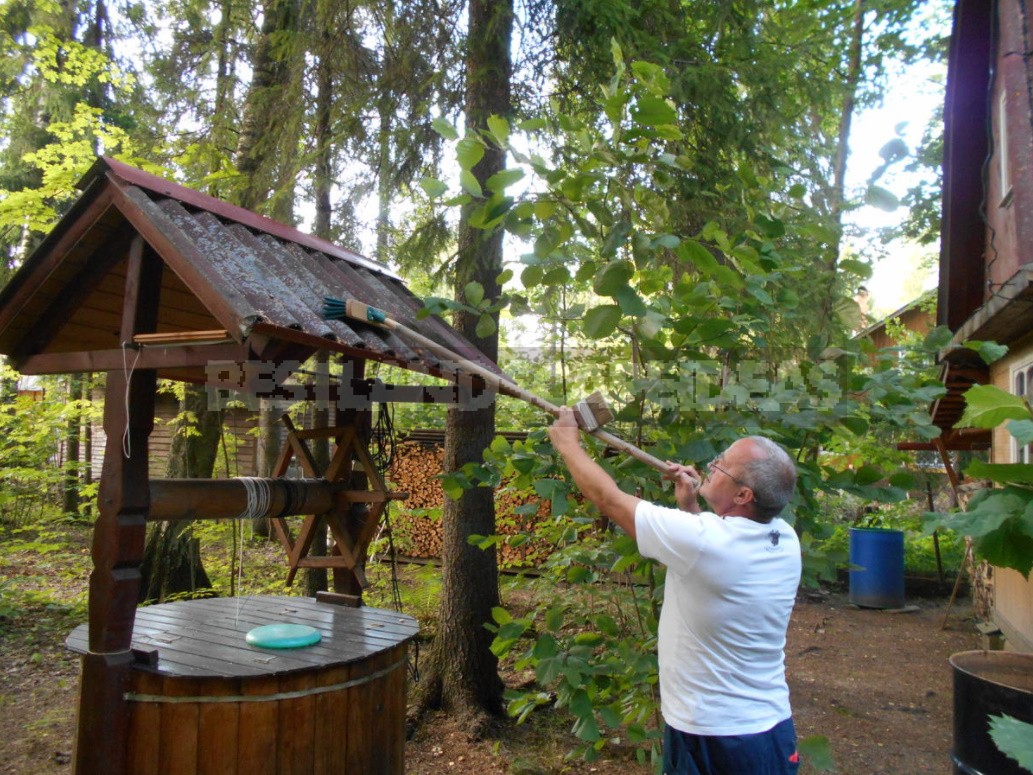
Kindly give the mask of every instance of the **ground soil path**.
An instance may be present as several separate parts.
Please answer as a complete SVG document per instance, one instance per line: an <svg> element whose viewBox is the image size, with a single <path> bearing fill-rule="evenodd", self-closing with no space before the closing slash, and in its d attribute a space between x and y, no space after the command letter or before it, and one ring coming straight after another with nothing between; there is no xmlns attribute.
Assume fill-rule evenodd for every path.
<svg viewBox="0 0 1033 775"><path fill-rule="evenodd" d="M952 681L947 659L951 653L979 647L969 605L956 604L945 621L946 600L909 599L910 614L852 608L842 594L815 597L802 594L795 610L787 650L789 678L799 735L822 735L829 738L839 773L850 775L945 775L950 772ZM78 665L40 621L0 621L0 772L4 775L66 775L71 772L70 759ZM566 740L562 725L528 724L516 728L506 725L494 740L471 740L462 725L445 716L432 716L407 747L407 772L413 775L456 773L463 775L520 775L594 772L606 775L647 773L649 768L636 764L628 751L609 751L599 763L563 762Z"/></svg>

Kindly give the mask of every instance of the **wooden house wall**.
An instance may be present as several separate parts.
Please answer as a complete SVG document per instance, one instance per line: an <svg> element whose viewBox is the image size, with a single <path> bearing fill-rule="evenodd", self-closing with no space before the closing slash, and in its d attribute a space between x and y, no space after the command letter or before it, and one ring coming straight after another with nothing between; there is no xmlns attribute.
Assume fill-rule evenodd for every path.
<svg viewBox="0 0 1033 775"><path fill-rule="evenodd" d="M996 28L998 36L995 63L996 77L988 107L992 123L993 153L987 168L986 216L988 221L985 257L988 283L986 297L1016 273L1020 267L1033 261L1033 130L1029 119L1033 106L1030 102L1030 88L1031 76L1025 58L1015 54L1027 48L1023 40L1024 16L1032 12L1031 2L1022 2L996 4L1000 17ZM1002 169L1007 169L1008 191L1002 187Z"/></svg>
<svg viewBox="0 0 1033 775"><path fill-rule="evenodd" d="M907 330L923 335L927 334L935 324L935 316L923 308L910 308L893 318ZM887 333L885 324L871 330L868 334L875 347L880 349L896 345L898 341Z"/></svg>
<svg viewBox="0 0 1033 775"><path fill-rule="evenodd" d="M1033 129L1029 120L1033 106L1030 102L1031 72L1024 57L1014 54L1026 48L1023 38L1023 17L1031 12L1031 3L1021 0L1015 3L1001 3L996 6L999 17L996 29L998 36L995 58L996 79L988 107L992 121L993 153L988 166L986 212L988 224L986 243L986 298L1023 267L1033 261ZM1004 633L1009 648L1033 652L1033 583L1015 571L997 568L995 572L993 619ZM1033 335L1010 345L1009 355L991 366L991 383L1004 390L1012 392L1012 370L1016 365L1033 360ZM1003 427L994 430L991 454L993 462L1014 462L1013 440ZM1001 187L1005 177L1011 189Z"/></svg>
<svg viewBox="0 0 1033 775"><path fill-rule="evenodd" d="M1033 576L1029 581L1019 573L1010 569L996 568L994 572L994 595L993 618L1006 637L1007 647L1014 650L1033 652ZM1033 334L1014 344L1007 355L991 367L991 381L996 387L1012 393L1012 371L1015 366L1027 364L1033 361ZM1004 427L994 429L991 453L992 462L1009 463L1014 462L1014 448L1012 438Z"/></svg>
<svg viewBox="0 0 1033 775"><path fill-rule="evenodd" d="M225 410L227 446L231 476L257 476L257 436L251 431L257 427L257 415L252 409L234 408ZM149 439L149 473L152 478L166 478L168 461L175 427L174 423L179 411L178 402L172 395L160 394L156 400L154 427ZM106 444L106 435L101 424L97 423L92 427L93 439L91 468L96 481L100 479ZM223 464L223 452L220 446L217 467ZM99 404L103 401L102 394L95 397ZM284 432L280 427L281 441Z"/></svg>

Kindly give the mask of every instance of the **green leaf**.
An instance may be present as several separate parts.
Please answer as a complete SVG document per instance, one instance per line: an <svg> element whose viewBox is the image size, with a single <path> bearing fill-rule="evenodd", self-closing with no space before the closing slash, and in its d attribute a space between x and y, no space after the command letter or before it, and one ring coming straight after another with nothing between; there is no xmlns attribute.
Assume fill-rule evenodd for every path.
<svg viewBox="0 0 1033 775"><path fill-rule="evenodd" d="M444 118L439 117L432 120L432 128L443 138L449 141L456 140L459 136L454 126Z"/></svg>
<svg viewBox="0 0 1033 775"><path fill-rule="evenodd" d="M993 428L1010 419L1021 420L1030 418L1030 412L1023 399L991 385L976 385L964 393L966 408L957 426L962 427Z"/></svg>
<svg viewBox="0 0 1033 775"><path fill-rule="evenodd" d="M465 285L463 293L466 303L474 307L478 307L484 299L484 288L479 282L473 281Z"/></svg>
<svg viewBox="0 0 1033 775"><path fill-rule="evenodd" d="M594 648L602 643L604 639L600 633L594 632L583 632L575 635L573 641L575 645L585 646Z"/></svg>
<svg viewBox="0 0 1033 775"><path fill-rule="evenodd" d="M987 365L995 362L1005 355L1008 351L1008 347L991 341L968 341L964 346L969 349L976 351Z"/></svg>
<svg viewBox="0 0 1033 775"><path fill-rule="evenodd" d="M420 180L420 185L429 198L436 199L443 195L447 190L447 185L443 182L435 178L429 177L425 177Z"/></svg>
<svg viewBox="0 0 1033 775"><path fill-rule="evenodd" d="M929 331L923 342L923 347L932 351L938 351L949 344L953 336L953 334L947 326L938 326Z"/></svg>
<svg viewBox="0 0 1033 775"><path fill-rule="evenodd" d="M623 260L617 260L607 263L595 276L593 283L593 288L597 294L605 296L613 296L621 288L627 287L628 282L634 274L635 270L631 262Z"/></svg>
<svg viewBox="0 0 1033 775"><path fill-rule="evenodd" d="M613 296L617 301L622 312L626 315L633 317L641 317L645 315L648 309L645 303L636 291L627 284L617 289Z"/></svg>
<svg viewBox="0 0 1033 775"><path fill-rule="evenodd" d="M638 124L649 127L654 127L662 125L673 124L677 122L677 114L674 108L664 99L654 96L643 96L638 99L632 108L632 118Z"/></svg>
<svg viewBox="0 0 1033 775"><path fill-rule="evenodd" d="M872 277L873 268L869 262L856 259L843 259L838 262L837 267L841 271L850 273L864 279L868 279Z"/></svg>
<svg viewBox="0 0 1033 775"><path fill-rule="evenodd" d="M911 490L915 488L916 484L916 478L911 472L904 470L900 470L891 475L889 479L890 484L894 487L901 488L905 490Z"/></svg>
<svg viewBox="0 0 1033 775"><path fill-rule="evenodd" d="M676 250L677 253L682 260L693 265L702 273L736 289L741 289L744 285L744 281L738 273L726 266L720 264L716 257L703 245L697 241L685 238Z"/></svg>
<svg viewBox="0 0 1033 775"><path fill-rule="evenodd" d="M627 238L631 230L631 222L626 218L622 218L613 226L600 250L601 255L605 257L611 257L627 242Z"/></svg>
<svg viewBox="0 0 1033 775"><path fill-rule="evenodd" d="M888 190L880 186L873 185L868 187L865 197L865 203L887 212L891 212L895 210L901 205L898 197Z"/></svg>
<svg viewBox="0 0 1033 775"><path fill-rule="evenodd" d="M548 633L539 637L533 648L533 654L536 659L540 660L549 659L556 656L559 652L558 644L555 638Z"/></svg>
<svg viewBox="0 0 1033 775"><path fill-rule="evenodd" d="M544 273L542 267L538 265L533 265L525 268L521 273L521 282L524 287L528 289L536 287L541 283Z"/></svg>
<svg viewBox="0 0 1033 775"><path fill-rule="evenodd" d="M999 530L1008 520L1019 517L1025 513L1033 496L1030 491L1013 487L1004 487L979 492L971 499L965 512L954 514L943 525L949 527L964 535L979 538Z"/></svg>
<svg viewBox="0 0 1033 775"><path fill-rule="evenodd" d="M763 287L755 283L747 283L746 288L751 295L763 304L771 307L774 303L773 299Z"/></svg>
<svg viewBox="0 0 1033 775"><path fill-rule="evenodd" d="M709 275L713 274L714 269L718 266L718 262L714 255L704 246L695 240L685 239L682 242L677 251L681 259L691 264L704 273Z"/></svg>
<svg viewBox="0 0 1033 775"><path fill-rule="evenodd" d="M558 632L563 626L565 615L565 609L560 606L554 606L546 612L545 620L546 628L552 632Z"/></svg>
<svg viewBox="0 0 1033 775"><path fill-rule="evenodd" d="M778 239L784 236L786 232L784 223L779 219L763 214L757 214L754 220L756 224L765 236L772 239Z"/></svg>
<svg viewBox="0 0 1033 775"><path fill-rule="evenodd" d="M601 735L600 731L593 715L580 716L574 726L574 732L578 738L587 742L594 742L600 739Z"/></svg>
<svg viewBox="0 0 1033 775"><path fill-rule="evenodd" d="M478 138L470 136L466 136L457 144L457 159L462 170L469 171L482 159L485 153L485 149L482 143Z"/></svg>
<svg viewBox="0 0 1033 775"><path fill-rule="evenodd" d="M611 51L611 55L615 68L623 70L624 63L622 50L616 38L617 37L611 37L610 47Z"/></svg>
<svg viewBox="0 0 1033 775"><path fill-rule="evenodd" d="M815 772L835 772L835 764L830 743L826 736L812 735L798 740L797 748L801 756Z"/></svg>
<svg viewBox="0 0 1033 775"><path fill-rule="evenodd" d="M649 339L656 337L664 328L667 323L667 317L652 310L647 310L645 314L639 317L635 323L635 327L640 336Z"/></svg>
<svg viewBox="0 0 1033 775"><path fill-rule="evenodd" d="M485 338L494 333L497 329L497 325L495 320L492 315L488 313L484 313L479 318L475 330L476 337Z"/></svg>
<svg viewBox="0 0 1033 775"><path fill-rule="evenodd" d="M618 305L601 305L587 311L582 322L582 327L586 336L595 339L606 337L614 333L621 318L621 310Z"/></svg>
<svg viewBox="0 0 1033 775"><path fill-rule="evenodd" d="M978 479L989 479L998 483L1033 484L1033 465L1025 464L992 464L977 460L973 460L964 472L969 476Z"/></svg>
<svg viewBox="0 0 1033 775"><path fill-rule="evenodd" d="M480 184L477 179L471 171L464 169L460 171L459 179L462 189L470 195L476 197L482 197L482 190Z"/></svg>
<svg viewBox="0 0 1033 775"><path fill-rule="evenodd" d="M974 541L974 549L976 554L994 566L1009 568L1017 571L1028 579L1033 568L1033 538L1006 525L1004 529L990 532Z"/></svg>
<svg viewBox="0 0 1033 775"><path fill-rule="evenodd" d="M496 636L497 640L514 640L521 637L526 630L528 625L527 620L519 619L515 619L501 625Z"/></svg>
<svg viewBox="0 0 1033 775"><path fill-rule="evenodd" d="M491 115L487 120L488 128L491 135L497 142L500 147L506 146L510 131L509 125L505 118L495 115Z"/></svg>
<svg viewBox="0 0 1033 775"><path fill-rule="evenodd" d="M598 713L602 721L609 727L613 729L616 729L622 726L622 719L618 713L608 706L603 706L598 709Z"/></svg>
<svg viewBox="0 0 1033 775"><path fill-rule="evenodd" d="M543 118L532 118L519 122L517 126L523 131L528 132L533 132L538 131L546 127L548 122Z"/></svg>
<svg viewBox="0 0 1033 775"><path fill-rule="evenodd" d="M855 484L862 486L870 485L882 480L885 476L884 472L876 466L865 464L854 473L854 478Z"/></svg>
<svg viewBox="0 0 1033 775"><path fill-rule="evenodd" d="M991 715L990 720L990 736L1000 751L1026 769L1033 772L1033 725L1006 715Z"/></svg>
<svg viewBox="0 0 1033 775"><path fill-rule="evenodd" d="M508 186L521 180L525 174L523 170L518 167L513 169L504 169L488 178L486 185L488 189L494 192L498 192L503 191Z"/></svg>
<svg viewBox="0 0 1033 775"><path fill-rule="evenodd" d="M870 426L867 420L861 417L852 416L842 417L840 421L854 436L863 437L867 433Z"/></svg>
<svg viewBox="0 0 1033 775"><path fill-rule="evenodd" d="M1014 437L1020 446L1024 446L1033 442L1033 420L1013 420L1007 423L1007 429L1010 435Z"/></svg>

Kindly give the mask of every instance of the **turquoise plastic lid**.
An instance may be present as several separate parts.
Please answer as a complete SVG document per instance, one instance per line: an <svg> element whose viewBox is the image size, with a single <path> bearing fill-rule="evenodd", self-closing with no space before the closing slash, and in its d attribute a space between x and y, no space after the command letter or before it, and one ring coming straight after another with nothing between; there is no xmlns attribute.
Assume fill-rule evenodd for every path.
<svg viewBox="0 0 1033 775"><path fill-rule="evenodd" d="M320 632L311 626L286 623L280 623L256 627L247 633L245 639L248 644L256 647L274 649L289 649L309 646L319 643L322 637Z"/></svg>

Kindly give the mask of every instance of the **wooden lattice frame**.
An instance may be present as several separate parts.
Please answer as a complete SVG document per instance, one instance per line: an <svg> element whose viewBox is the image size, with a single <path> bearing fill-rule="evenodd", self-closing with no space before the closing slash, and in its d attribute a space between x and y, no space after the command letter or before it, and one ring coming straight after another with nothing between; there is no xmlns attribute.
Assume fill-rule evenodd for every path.
<svg viewBox="0 0 1033 775"><path fill-rule="evenodd" d="M281 417L287 430L286 439L273 472L273 477L283 477L295 457L307 477L324 479L330 482L347 482L351 479L354 461L358 463L369 484L367 490L347 490L334 508L324 513L306 516L296 538L284 517L271 519L273 530L287 553L289 568L286 584L292 584L299 568L325 568L350 571L361 589L368 586L363 567L369 545L375 534L387 502L394 499L404 499L408 494L389 491L354 426L307 429L297 429L288 415ZM326 469L321 471L305 440L331 438L335 440L336 450ZM318 526L325 521L334 542L326 557L309 555ZM364 518L358 518L349 513L351 504L366 504L369 508Z"/></svg>

